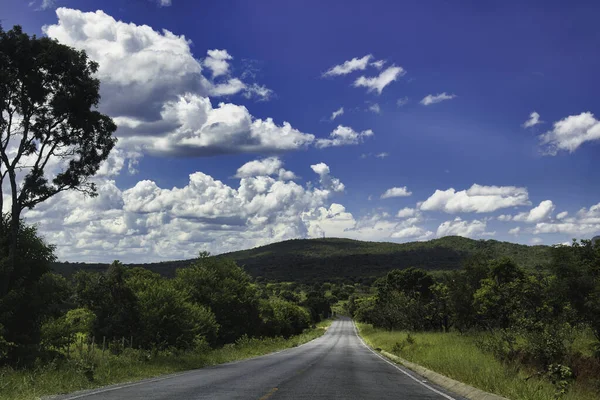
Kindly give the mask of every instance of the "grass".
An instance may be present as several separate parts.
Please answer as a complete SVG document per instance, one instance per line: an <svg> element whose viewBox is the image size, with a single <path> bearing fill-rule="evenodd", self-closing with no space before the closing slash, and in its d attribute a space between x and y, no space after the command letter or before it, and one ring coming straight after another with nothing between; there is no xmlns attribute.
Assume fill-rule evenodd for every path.
<svg viewBox="0 0 600 400"><path fill-rule="evenodd" d="M48 395L66 393L118 383L127 382L219 364L263 355L279 350L298 346L323 335L331 321L327 320L318 324L315 329L308 329L304 333L288 338L266 338L258 339L242 338L234 344L227 345L220 349L181 353L177 354L164 352L153 355L145 351L127 348L122 354L117 356L95 349L88 351L87 349L73 350L71 359L55 361L31 369L18 371L8 368L0 369L0 400L22 400L36 399Z"/></svg>
<svg viewBox="0 0 600 400"><path fill-rule="evenodd" d="M415 363L454 379L486 391L507 397L514 400L554 400L556 389L549 381L535 377L531 377L532 373L517 365L498 361L492 354L484 352L476 344L481 337L473 335L463 335L454 332L448 333L437 333L433 332L419 333L410 333L411 339L407 340L408 332L392 332L374 328L370 325L364 324L358 324L360 334L369 345L375 348L380 348ZM560 399L569 400L598 400L599 394L577 383Z"/></svg>

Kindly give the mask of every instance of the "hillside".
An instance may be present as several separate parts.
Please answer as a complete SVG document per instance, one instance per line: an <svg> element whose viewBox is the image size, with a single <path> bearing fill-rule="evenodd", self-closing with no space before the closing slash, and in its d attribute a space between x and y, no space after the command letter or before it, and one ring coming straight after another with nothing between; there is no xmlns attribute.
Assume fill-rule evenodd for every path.
<svg viewBox="0 0 600 400"><path fill-rule="evenodd" d="M326 239L300 239L281 242L246 250L223 254L215 257L229 257L245 268L253 276L270 280L311 282L333 280L344 278L355 280L383 275L388 271L395 268L417 267L429 270L450 270L459 268L464 260L478 253L484 253L493 258L508 256L523 267L531 268L547 264L550 256L550 246L529 246L491 240L474 240L461 237L446 237L425 242L397 243L368 242L345 239L330 238ZM174 276L175 269L185 267L194 260L186 260L146 264L127 264L131 266L140 266L169 277ZM80 269L102 271L107 268L108 264L56 263L55 270L59 273L68 276Z"/></svg>

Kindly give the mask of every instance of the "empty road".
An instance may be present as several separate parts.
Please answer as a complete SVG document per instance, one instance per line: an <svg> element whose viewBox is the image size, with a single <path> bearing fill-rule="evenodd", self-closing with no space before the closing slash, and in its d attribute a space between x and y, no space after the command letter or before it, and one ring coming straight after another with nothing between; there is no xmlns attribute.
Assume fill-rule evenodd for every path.
<svg viewBox="0 0 600 400"><path fill-rule="evenodd" d="M350 319L338 319L332 323L325 335L305 345L257 358L200 369L173 376L148 380L136 383L57 397L61 399L110 400L152 400L241 399L278 400L287 399L415 399L458 400L463 398L447 393L431 384L422 382L422 378L400 369L366 347L358 337L354 325Z"/></svg>

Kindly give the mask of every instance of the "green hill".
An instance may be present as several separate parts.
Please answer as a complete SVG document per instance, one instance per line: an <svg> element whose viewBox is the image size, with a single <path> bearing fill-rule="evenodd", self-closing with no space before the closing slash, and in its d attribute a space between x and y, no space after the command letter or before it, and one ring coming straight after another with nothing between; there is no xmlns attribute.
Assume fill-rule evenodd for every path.
<svg viewBox="0 0 600 400"><path fill-rule="evenodd" d="M527 268L546 265L549 261L551 246L529 246L493 240L476 240L460 237L445 237L424 242L398 243L368 242L335 238L290 240L246 250L223 254L215 257L227 257L233 259L253 276L269 280L309 282L330 281L341 279L359 280L367 278L381 276L391 269L400 268L417 267L429 270L450 270L459 268L464 260L476 254L484 253L493 258L508 256L520 265ZM169 277L174 275L175 269L188 266L193 260L185 260L145 264L127 264L131 266L140 266ZM102 271L107 268L108 264L62 263L55 263L55 270L59 273L68 276L80 269Z"/></svg>

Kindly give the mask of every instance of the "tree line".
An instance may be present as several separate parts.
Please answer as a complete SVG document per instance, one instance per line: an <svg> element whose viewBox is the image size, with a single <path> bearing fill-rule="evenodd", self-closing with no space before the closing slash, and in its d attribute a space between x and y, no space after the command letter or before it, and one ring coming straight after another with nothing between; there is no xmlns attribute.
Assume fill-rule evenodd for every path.
<svg viewBox="0 0 600 400"><path fill-rule="evenodd" d="M547 267L535 269L524 269L508 258L494 259L481 255L470 258L460 270L432 275L425 271L413 268L392 271L374 283L371 295L351 296L346 306L347 311L358 320L389 330L428 331L457 331L468 334L480 332L480 345L504 361L518 360L540 371L554 371L565 376L577 375L584 366L600 371L600 245L588 240L574 241L571 246L559 245L551 249L551 261ZM575 333L582 330L590 333L594 340L591 359L572 354L569 349Z"/></svg>
<svg viewBox="0 0 600 400"><path fill-rule="evenodd" d="M286 288L284 284L259 284L232 260L209 257L208 253L202 253L191 266L177 270L175 278L166 278L140 267L128 268L115 260L105 273L79 271L69 280L51 272L50 266L54 259L54 247L45 243L37 234L36 228L22 224L20 228L15 271L6 295L0 297L0 363L26 366L38 359L49 359L65 354L78 337L106 344L111 350L120 351L123 343L135 348L154 350L193 350L219 347L243 337L287 337L297 334L331 314L330 305L338 298L327 297L320 286L295 285ZM7 233L1 231L2 248L6 253L8 245ZM3 224L4 230L11 229L7 224Z"/></svg>

